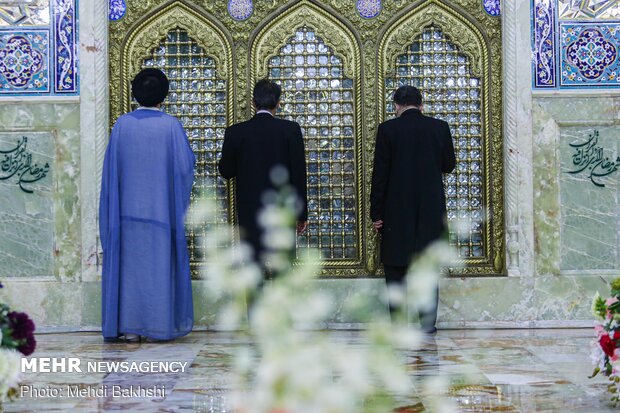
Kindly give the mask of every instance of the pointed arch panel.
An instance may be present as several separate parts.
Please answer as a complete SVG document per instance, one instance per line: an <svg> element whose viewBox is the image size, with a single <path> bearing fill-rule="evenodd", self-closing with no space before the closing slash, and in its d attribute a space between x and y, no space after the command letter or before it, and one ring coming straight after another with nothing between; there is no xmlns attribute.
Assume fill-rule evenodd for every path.
<svg viewBox="0 0 620 413"><path fill-rule="evenodd" d="M455 246L465 267L459 273L482 275L502 273L504 266L502 141L501 126L501 64L498 56L493 56L489 41L483 30L465 13L452 8L443 1L429 0L397 17L384 33L379 45L378 68L379 122L394 116L393 93L401 85L414 85L422 90L424 101L424 112L448 122L451 128L457 157L456 171L444 177L451 243Z"/></svg>
<svg viewBox="0 0 620 413"><path fill-rule="evenodd" d="M309 223L307 233L298 238L298 256L307 248L319 249L325 265L324 274L334 276L350 276L367 273L366 249L364 242L365 223L363 180L361 111L361 60L359 42L347 25L325 10L310 1L301 1L283 12L256 32L250 47L250 86L259 78L268 77L281 84L283 89L281 115L300 124L304 135L308 173Z"/></svg>

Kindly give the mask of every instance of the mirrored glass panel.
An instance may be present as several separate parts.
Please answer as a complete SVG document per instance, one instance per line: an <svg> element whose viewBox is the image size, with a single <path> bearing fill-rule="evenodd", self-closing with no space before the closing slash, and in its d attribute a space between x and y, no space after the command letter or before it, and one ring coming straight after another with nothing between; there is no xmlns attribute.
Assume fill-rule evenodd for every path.
<svg viewBox="0 0 620 413"><path fill-rule="evenodd" d="M196 158L195 181L191 199L196 199L204 191L215 196L218 209L216 219L198 229L187 224L191 262L199 262L201 257L197 242L198 237L208 236L210 224L227 222L228 196L226 181L218 175L217 164L220 156L226 124L226 82L218 76L215 61L183 30L174 28L143 63L142 67L156 67L165 72L170 82L169 94L162 107L163 111L178 118L184 127Z"/></svg>
<svg viewBox="0 0 620 413"><path fill-rule="evenodd" d="M397 87L403 85L413 85L422 89L424 104L424 113L448 122L453 136L457 160L456 170L452 173L445 175L444 180L451 242L457 246L459 254L462 258L482 257L484 253L483 244L484 197L483 190L484 174L481 85L480 79L471 75L469 59L456 48L439 28L430 26L424 29L422 33L408 48L405 53L397 56L396 72L393 76L386 79L386 109L388 117L394 116L393 94ZM456 227L457 222L467 225L471 230L468 234L457 234Z"/></svg>
<svg viewBox="0 0 620 413"><path fill-rule="evenodd" d="M324 260L358 259L360 249L357 244L356 171L355 160L354 91L353 80L345 77L343 61L316 34L312 28L305 26L299 28L277 55L269 60L269 77L281 85L283 91L281 113L285 118L299 123L303 131L305 144L308 176L309 222L307 233L298 238L298 253L306 247L318 248Z"/></svg>

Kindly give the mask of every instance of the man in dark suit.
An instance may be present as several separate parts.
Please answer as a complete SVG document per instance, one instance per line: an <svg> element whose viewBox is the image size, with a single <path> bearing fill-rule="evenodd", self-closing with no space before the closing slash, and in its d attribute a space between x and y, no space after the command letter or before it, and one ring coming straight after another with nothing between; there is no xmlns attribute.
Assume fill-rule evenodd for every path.
<svg viewBox="0 0 620 413"><path fill-rule="evenodd" d="M251 119L228 127L225 132L222 155L217 168L225 179L236 178L236 206L241 238L253 247L255 261L264 268L263 252L265 252L262 238L264 231L258 221L258 214L264 206L263 197L268 190L278 190L272 179L274 168L282 168L287 172L289 185L293 188L299 203L297 212L297 234L303 233L307 225L307 192L305 154L301 128L298 123L274 117L280 102L281 88L275 83L265 79L257 82L253 92L253 102L257 112Z"/></svg>
<svg viewBox="0 0 620 413"><path fill-rule="evenodd" d="M454 149L449 125L445 122L422 114L422 97L420 91L412 86L402 86L393 94L397 117L378 126L371 192L371 219L376 230L382 233L381 256L388 286L403 284L408 266L415 257L432 242L440 238L447 229L446 220L446 205L442 174L452 172L456 163ZM436 293L434 308L427 311L420 311L420 322L425 332L435 333L438 297ZM398 306L390 302L390 312L394 313Z"/></svg>

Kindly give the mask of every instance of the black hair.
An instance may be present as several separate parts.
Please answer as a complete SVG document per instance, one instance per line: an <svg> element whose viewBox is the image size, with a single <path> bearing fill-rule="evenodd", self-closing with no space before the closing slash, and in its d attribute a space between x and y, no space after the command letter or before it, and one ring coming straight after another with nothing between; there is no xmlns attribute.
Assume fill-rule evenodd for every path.
<svg viewBox="0 0 620 413"><path fill-rule="evenodd" d="M414 86L406 85L398 88L394 94L394 102L402 106L420 106L422 103L422 95L419 89Z"/></svg>
<svg viewBox="0 0 620 413"><path fill-rule="evenodd" d="M275 109L280 99L281 93L281 89L279 85L274 82L267 79L262 79L257 82L253 91L253 99L257 110L267 109L268 110Z"/></svg>

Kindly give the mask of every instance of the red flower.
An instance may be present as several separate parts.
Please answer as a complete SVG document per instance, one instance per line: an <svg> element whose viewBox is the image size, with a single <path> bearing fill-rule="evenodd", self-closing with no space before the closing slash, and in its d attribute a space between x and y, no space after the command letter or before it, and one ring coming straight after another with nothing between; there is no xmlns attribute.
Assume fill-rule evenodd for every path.
<svg viewBox="0 0 620 413"><path fill-rule="evenodd" d="M609 357L613 356L616 345L614 340L611 339L608 334L603 334L600 339L599 342L601 347L605 353Z"/></svg>
<svg viewBox="0 0 620 413"><path fill-rule="evenodd" d="M34 351L36 347L36 341L34 337L35 336L30 336L25 339L23 343L17 347L17 350L21 352L24 356L28 356L32 354Z"/></svg>
<svg viewBox="0 0 620 413"><path fill-rule="evenodd" d="M33 335L34 329L35 331L35 326L33 322L26 313L18 312L8 312L9 325L12 331L11 334L14 339L19 340L25 339Z"/></svg>

